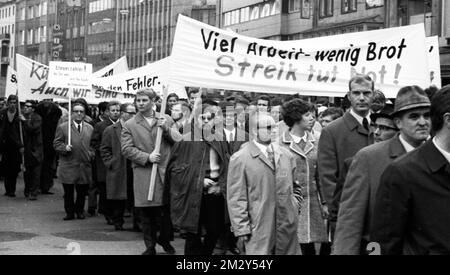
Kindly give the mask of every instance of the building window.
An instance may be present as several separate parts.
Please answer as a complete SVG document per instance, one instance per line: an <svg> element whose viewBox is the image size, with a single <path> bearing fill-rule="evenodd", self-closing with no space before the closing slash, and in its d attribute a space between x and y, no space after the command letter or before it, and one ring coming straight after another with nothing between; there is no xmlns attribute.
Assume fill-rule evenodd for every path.
<svg viewBox="0 0 450 275"><path fill-rule="evenodd" d="M289 0L289 13L297 12L301 10L300 9L301 0Z"/></svg>
<svg viewBox="0 0 450 275"><path fill-rule="evenodd" d="M47 26L43 26L41 29L41 35L40 42L46 42L47 34Z"/></svg>
<svg viewBox="0 0 450 275"><path fill-rule="evenodd" d="M19 12L20 16L20 20L25 20L25 8L20 8Z"/></svg>
<svg viewBox="0 0 450 275"><path fill-rule="evenodd" d="M27 44L29 45L33 44L33 29L29 29L27 33Z"/></svg>
<svg viewBox="0 0 450 275"><path fill-rule="evenodd" d="M302 0L301 7L301 18L306 19L310 19L311 15L311 10L312 6L311 4L311 0Z"/></svg>
<svg viewBox="0 0 450 275"><path fill-rule="evenodd" d="M34 12L34 10L33 6L29 6L31 7L28 7L28 12L27 19L31 19L35 16L33 16Z"/></svg>
<svg viewBox="0 0 450 275"><path fill-rule="evenodd" d="M280 0L275 0L272 5L272 6L271 10L270 15L276 15L281 13L281 7Z"/></svg>
<svg viewBox="0 0 450 275"><path fill-rule="evenodd" d="M250 17L250 7L245 7L240 10L241 18L240 22L245 22L249 21Z"/></svg>
<svg viewBox="0 0 450 275"><path fill-rule="evenodd" d="M343 14L347 13L356 12L357 8L357 0L342 0L342 12Z"/></svg>
<svg viewBox="0 0 450 275"><path fill-rule="evenodd" d="M47 15L47 9L48 5L46 0L45 2L42 3L41 8L41 16L43 16Z"/></svg>
<svg viewBox="0 0 450 275"><path fill-rule="evenodd" d="M264 4L262 9L260 17L262 18L265 17L270 16L270 10L271 8L270 3L265 3L267 4Z"/></svg>
<svg viewBox="0 0 450 275"><path fill-rule="evenodd" d="M365 1L366 5L366 9L375 8L384 6L384 0L367 0Z"/></svg>
<svg viewBox="0 0 450 275"><path fill-rule="evenodd" d="M239 10L235 10L231 12L231 25L236 24L240 23L239 22L239 18L240 20L239 16L240 16Z"/></svg>
<svg viewBox="0 0 450 275"><path fill-rule="evenodd" d="M320 16L321 18L334 16L333 15L334 1L335 0L320 0Z"/></svg>
<svg viewBox="0 0 450 275"><path fill-rule="evenodd" d="M224 24L225 26L229 26L231 23L231 12L226 12L224 15Z"/></svg>
<svg viewBox="0 0 450 275"><path fill-rule="evenodd" d="M250 20L254 20L259 19L260 16L259 11L259 7L257 4L255 7L254 5L251 9Z"/></svg>
<svg viewBox="0 0 450 275"><path fill-rule="evenodd" d="M25 30L24 32L23 30L19 32L19 36L20 40L19 41L19 45L23 46L25 43Z"/></svg>

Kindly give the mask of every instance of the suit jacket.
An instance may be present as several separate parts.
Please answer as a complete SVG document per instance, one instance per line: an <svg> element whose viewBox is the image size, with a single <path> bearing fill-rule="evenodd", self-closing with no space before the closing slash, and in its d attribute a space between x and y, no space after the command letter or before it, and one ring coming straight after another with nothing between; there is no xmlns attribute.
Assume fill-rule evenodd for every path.
<svg viewBox="0 0 450 275"><path fill-rule="evenodd" d="M236 127L235 135L233 140L232 142L228 142L229 148L229 152L230 156L239 151L242 145L249 141L249 134L244 130L240 128ZM226 140L225 136L224 137L225 139L223 140ZM224 134L225 135L225 131Z"/></svg>
<svg viewBox="0 0 450 275"><path fill-rule="evenodd" d="M121 148L121 137L122 125L120 121L118 123L108 126L103 133L100 149L100 153L106 170L106 187L107 199L112 200L127 200L127 175L126 158L122 155Z"/></svg>
<svg viewBox="0 0 450 275"><path fill-rule="evenodd" d="M382 254L413 254L423 255L450 254L450 164L435 146L430 139L425 144L389 165L382 176L376 199L371 231L371 240L380 243Z"/></svg>
<svg viewBox="0 0 450 275"><path fill-rule="evenodd" d="M378 143L362 149L354 157L345 181L341 198L334 243L334 254L341 255L353 255L364 254L366 250L366 246L370 241L370 236L371 220L377 192L381 176L387 166L398 158L406 153L404 148L399 139L398 133L394 138L384 142Z"/></svg>
<svg viewBox="0 0 450 275"><path fill-rule="evenodd" d="M330 214L330 220L334 221L337 216L342 185L345 180L345 160L352 157L361 149L373 143L373 137L348 111L344 116L334 121L330 125L323 129L319 140L318 151L319 176L323 189L324 198L329 206Z"/></svg>
<svg viewBox="0 0 450 275"><path fill-rule="evenodd" d="M7 125L9 123L8 118L7 111L8 111L7 107L0 112L0 153L4 150L6 145L5 142L7 138L14 143L11 145L14 146L17 150L23 147L23 145L20 138L20 125L17 110L11 124ZM8 131L8 127L10 127L9 129ZM8 148L11 149L13 148Z"/></svg>
<svg viewBox="0 0 450 275"><path fill-rule="evenodd" d="M68 122L66 122L57 127L54 143L54 149L59 155L59 163L57 173L60 182L66 184L91 184L92 179L91 162L95 154L93 148L90 147L91 137L93 132L93 128L90 124L83 122L82 130L80 134L73 123L70 123L71 133L71 140L72 148L71 152L66 151L66 146L68 143Z"/></svg>
<svg viewBox="0 0 450 275"><path fill-rule="evenodd" d="M23 127L24 141L24 154L25 162L24 162L26 166L35 166L40 164L43 160L43 151L42 128L42 119L37 113L33 113L28 120L22 123Z"/></svg>
<svg viewBox="0 0 450 275"><path fill-rule="evenodd" d="M95 169L96 177L95 177L98 182L105 182L106 180L106 168L103 162L100 152L100 148L102 140L102 135L106 128L111 125L113 124L109 118L95 124L94 129L92 136L91 143L92 148L94 148L95 152Z"/></svg>
<svg viewBox="0 0 450 275"><path fill-rule="evenodd" d="M277 255L299 254L299 244L297 236L298 218L301 200L301 193L299 184L294 182L295 170L295 160L289 151L274 143L274 149L275 167L253 142L249 142L240 150L231 157L227 180L227 200L230 219L233 231L235 236L251 235L249 240L245 245L247 255L271 255L274 248Z"/></svg>
<svg viewBox="0 0 450 275"><path fill-rule="evenodd" d="M149 156L154 151L158 127L157 126L157 119L154 119L151 126L140 112L134 118L127 121L122 129L121 138L121 147L123 155L127 158L132 161L135 203L135 207L150 207L166 205L168 202L168 192L167 187L164 182L166 168L168 163L172 145L176 142L181 141L182 137L178 131L172 119L168 116L164 115L170 126L169 132L164 132L160 148L161 160L158 165L158 168L154 193L154 199L148 202L148 196L153 163L149 163Z"/></svg>

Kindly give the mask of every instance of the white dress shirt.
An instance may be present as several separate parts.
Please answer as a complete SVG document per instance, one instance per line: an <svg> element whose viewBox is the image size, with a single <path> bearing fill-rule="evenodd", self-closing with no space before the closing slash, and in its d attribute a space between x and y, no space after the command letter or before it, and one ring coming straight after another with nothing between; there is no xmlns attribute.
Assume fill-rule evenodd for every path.
<svg viewBox="0 0 450 275"><path fill-rule="evenodd" d="M231 131L230 131L225 128L224 129L226 137L226 139L229 143L231 141L230 138L231 135L233 137L233 141L234 141L236 134L236 128L235 128Z"/></svg>
<svg viewBox="0 0 450 275"><path fill-rule="evenodd" d="M306 143L307 143L307 134L306 131L303 137L301 137L294 135L291 133L290 134L294 142L295 143L299 144L302 140Z"/></svg>
<svg viewBox="0 0 450 275"><path fill-rule="evenodd" d="M83 130L83 123L82 122L80 123L75 122L77 121L73 121L76 129L77 129L78 132L78 126L80 126L80 134Z"/></svg>
<svg viewBox="0 0 450 275"><path fill-rule="evenodd" d="M363 125L363 120L365 118L355 113L353 109L350 109L350 114L357 120L359 124ZM371 122L370 115L370 111L369 114L365 117L367 120L369 124L370 127L370 120Z"/></svg>

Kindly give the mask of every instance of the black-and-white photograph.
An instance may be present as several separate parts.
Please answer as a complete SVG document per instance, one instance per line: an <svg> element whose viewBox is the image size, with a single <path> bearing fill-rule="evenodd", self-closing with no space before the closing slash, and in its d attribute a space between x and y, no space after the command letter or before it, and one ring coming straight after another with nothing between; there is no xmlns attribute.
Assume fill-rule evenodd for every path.
<svg viewBox="0 0 450 275"><path fill-rule="evenodd" d="M450 255L450 2L443 0L310 0L0 0L0 255L173 255L169 270L204 272L224 270L270 271L281 267L278 256L389 255Z"/></svg>

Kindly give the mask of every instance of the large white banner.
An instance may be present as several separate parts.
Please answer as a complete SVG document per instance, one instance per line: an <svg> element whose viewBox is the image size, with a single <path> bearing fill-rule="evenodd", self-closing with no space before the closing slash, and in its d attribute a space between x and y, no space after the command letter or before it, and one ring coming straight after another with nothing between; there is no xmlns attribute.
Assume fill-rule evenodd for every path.
<svg viewBox="0 0 450 275"><path fill-rule="evenodd" d="M435 87L442 88L441 71L440 57L439 48L439 40L437 36L433 36L435 37L427 37L426 40L427 45L428 63L431 82L431 84L437 86Z"/></svg>
<svg viewBox="0 0 450 275"><path fill-rule="evenodd" d="M112 91L108 91L101 89L86 89L52 88L48 87L47 82L49 72L49 68L45 65L23 56L19 54L16 54L18 88L20 101L29 100L58 99L79 98L83 98L90 104L97 104L103 101L117 100L123 103L129 102L133 102L134 98L134 94L128 94Z"/></svg>
<svg viewBox="0 0 450 275"><path fill-rule="evenodd" d="M389 98L394 98L401 87L408 85L418 85L425 88L430 85L430 81L426 50L424 24L401 27L295 41L277 41L256 39L236 34L210 26L187 17L179 15L171 59L171 82L179 85L270 93L299 93L303 95L343 97L348 91L348 80L357 73L369 74L377 85Z"/></svg>
<svg viewBox="0 0 450 275"><path fill-rule="evenodd" d="M93 78L107 77L127 72L129 70L126 56L122 57L111 64L93 73Z"/></svg>
<svg viewBox="0 0 450 275"><path fill-rule="evenodd" d="M169 86L169 93L176 93L181 98L187 98L184 86L172 84L169 83L170 58L165 58L160 60L130 71L110 77L98 78L94 80L93 85L94 88L102 88L106 90L114 91L122 93L126 93L135 94L139 89L150 88L162 96L162 89L165 85Z"/></svg>

